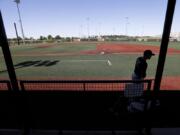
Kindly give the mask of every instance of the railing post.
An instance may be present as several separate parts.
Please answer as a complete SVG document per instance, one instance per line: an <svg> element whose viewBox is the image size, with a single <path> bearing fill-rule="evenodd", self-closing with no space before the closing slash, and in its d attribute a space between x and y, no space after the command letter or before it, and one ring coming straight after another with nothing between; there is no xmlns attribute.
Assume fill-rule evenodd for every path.
<svg viewBox="0 0 180 135"><path fill-rule="evenodd" d="M147 90L151 90L151 88L152 80L148 80L148 85Z"/></svg>
<svg viewBox="0 0 180 135"><path fill-rule="evenodd" d="M86 85L84 81L83 86L84 91L86 91Z"/></svg>

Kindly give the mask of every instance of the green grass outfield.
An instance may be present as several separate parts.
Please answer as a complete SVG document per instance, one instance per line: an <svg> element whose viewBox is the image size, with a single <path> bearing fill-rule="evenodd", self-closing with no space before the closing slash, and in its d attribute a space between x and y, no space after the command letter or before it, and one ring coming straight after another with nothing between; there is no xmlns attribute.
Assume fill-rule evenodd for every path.
<svg viewBox="0 0 180 135"><path fill-rule="evenodd" d="M78 52L84 50L94 50L97 43L82 43L78 44L66 43L58 44L54 47L40 48L42 47L37 48L36 45L30 45L10 47L12 53L13 59L13 63L14 63L18 79L19 78L35 78L42 77L46 79L51 78L63 78L61 77L67 78L71 77L76 78L74 77L80 78L78 77L89 78L99 77L108 78L116 78L125 77L130 78L133 71L136 58L141 55L135 54L107 54L103 55L99 54L93 55L81 55L59 56L54 55L50 56L40 56L42 55L36 56L16 56L19 54L29 54L46 52L51 54L55 53L74 52ZM163 75L170 76L180 76L180 54L174 55L167 55L164 73ZM147 72L148 76L153 77L155 76L156 68L157 66L158 56L156 55L148 62L149 66ZM0 51L0 78L8 78L8 76L3 56L2 55L2 51ZM180 49L180 44L175 43L168 46L170 47ZM144 41L143 44L154 45L160 45L160 42L150 42L146 43ZM143 42L136 42L138 44Z"/></svg>

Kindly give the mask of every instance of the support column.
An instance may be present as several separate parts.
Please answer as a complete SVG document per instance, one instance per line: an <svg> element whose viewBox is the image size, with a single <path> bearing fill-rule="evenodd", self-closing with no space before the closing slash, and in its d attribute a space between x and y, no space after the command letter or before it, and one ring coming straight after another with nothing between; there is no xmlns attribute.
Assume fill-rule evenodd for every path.
<svg viewBox="0 0 180 135"><path fill-rule="evenodd" d="M9 46L5 30L3 22L3 20L2 15L0 10L0 45L2 48L3 54L5 61L9 76L11 82L12 90L15 91L19 91L18 82L16 77L15 70L14 68L12 59L11 54L9 47Z"/></svg>
<svg viewBox="0 0 180 135"><path fill-rule="evenodd" d="M173 17L176 3L176 0L168 0L168 3L166 12L166 16L164 24L164 28L162 38L160 49L160 52L158 62L156 73L154 85L154 91L155 93L159 91L160 90L160 86L163 73L165 60L166 58L167 51L169 40L170 33L172 24Z"/></svg>

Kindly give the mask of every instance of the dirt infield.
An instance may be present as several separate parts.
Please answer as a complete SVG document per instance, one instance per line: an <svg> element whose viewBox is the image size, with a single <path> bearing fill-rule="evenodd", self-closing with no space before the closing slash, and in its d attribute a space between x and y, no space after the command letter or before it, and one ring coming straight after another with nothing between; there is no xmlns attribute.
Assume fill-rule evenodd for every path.
<svg viewBox="0 0 180 135"><path fill-rule="evenodd" d="M88 54L97 54L103 52L105 53L103 54L110 53L119 53L132 54L130 53L135 54L145 52L143 51L148 49L152 50L155 54L158 54L160 50L160 47L156 46L145 45L139 44L100 44L98 45L97 46L96 50L93 50L81 52L81 53ZM169 48L167 54L180 54L180 50L175 49L171 48Z"/></svg>
<svg viewBox="0 0 180 135"><path fill-rule="evenodd" d="M76 52L52 52L45 50L47 51L39 52L21 52L13 55L16 56L69 56L84 55L88 55L105 54L143 54L141 53L145 51L144 50L148 49L152 50L155 54L158 54L160 50L160 47L158 46L138 44L132 44L122 43L118 44L102 43L97 45L95 50L88 50ZM36 48L50 48L57 47L57 45L55 44L44 44L36 46ZM179 50L172 48L168 48L167 54L169 55L172 54L180 54L180 50ZM76 44L75 45L76 47Z"/></svg>

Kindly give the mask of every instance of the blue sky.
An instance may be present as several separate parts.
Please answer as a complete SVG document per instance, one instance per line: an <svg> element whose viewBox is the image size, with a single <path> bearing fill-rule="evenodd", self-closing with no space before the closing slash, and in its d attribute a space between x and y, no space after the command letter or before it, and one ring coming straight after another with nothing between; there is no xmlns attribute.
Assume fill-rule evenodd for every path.
<svg viewBox="0 0 180 135"><path fill-rule="evenodd" d="M82 36L93 35L116 34L141 35L157 35L162 34L167 3L167 0L21 0L20 7L21 14L24 31L26 37L30 37L39 38L40 35L46 36L50 34L54 36L59 35L64 37L67 36ZM21 34L18 16L16 4L13 1L15 0L0 0L0 9L2 13L6 30L7 37L11 38L16 36L13 23L16 22L18 31L21 37ZM177 0L176 8L174 18L172 29L172 32L180 32L180 1ZM128 19L125 18L128 17Z"/></svg>

